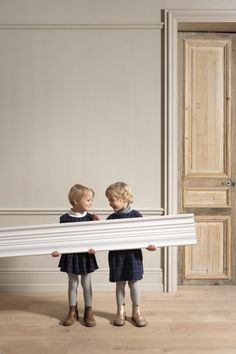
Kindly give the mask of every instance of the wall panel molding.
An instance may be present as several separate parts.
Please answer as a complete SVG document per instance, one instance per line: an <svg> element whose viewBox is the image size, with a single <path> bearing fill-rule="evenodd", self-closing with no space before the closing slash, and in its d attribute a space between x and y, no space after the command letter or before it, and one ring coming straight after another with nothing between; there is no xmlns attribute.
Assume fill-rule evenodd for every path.
<svg viewBox="0 0 236 354"><path fill-rule="evenodd" d="M0 208L0 215L61 215L69 211L67 210L69 209L61 208L62 207L56 208L37 208L31 207L33 208ZM161 208L157 209L147 208L137 208L143 216L144 215L163 215L163 209ZM111 214L112 210L108 208L97 208L99 209L94 209L93 212L99 215L107 215Z"/></svg>
<svg viewBox="0 0 236 354"><path fill-rule="evenodd" d="M192 23L192 27L196 23L209 23L207 22L216 23L236 23L236 9L170 9L166 11L170 17L172 24L177 24L181 29L182 24L187 23Z"/></svg>
<svg viewBox="0 0 236 354"><path fill-rule="evenodd" d="M149 24L141 23L139 24L0 24L0 30L57 30L141 30L139 29L146 30L161 30L163 27L163 23Z"/></svg>
<svg viewBox="0 0 236 354"><path fill-rule="evenodd" d="M1 268L0 275L0 292L7 292L63 292L67 293L68 289L68 279L66 273L60 272L58 268L34 268L30 269L21 267L19 268ZM160 268L145 268L144 277L144 281L140 283L141 291L150 291L163 292L162 277L163 279L163 270ZM110 291L114 292L115 288L113 283L109 282L109 268L100 268L92 274L93 280L93 290L99 292Z"/></svg>
<svg viewBox="0 0 236 354"><path fill-rule="evenodd" d="M45 274L65 274L64 272L60 272L59 268L43 268L39 267L37 268L11 267L7 268L1 267L0 273L0 277L3 274ZM160 273L160 274L164 271L160 268L145 268L145 274L153 274ZM98 268L94 274L99 273L103 273L107 274L109 272L109 268Z"/></svg>

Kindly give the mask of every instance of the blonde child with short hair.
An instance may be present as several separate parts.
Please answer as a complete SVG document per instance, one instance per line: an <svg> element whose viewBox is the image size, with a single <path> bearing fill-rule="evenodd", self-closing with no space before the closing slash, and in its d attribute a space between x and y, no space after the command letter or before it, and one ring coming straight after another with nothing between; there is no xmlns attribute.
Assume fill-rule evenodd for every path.
<svg viewBox="0 0 236 354"><path fill-rule="evenodd" d="M92 307L92 296L91 273L98 269L97 263L93 248L87 251L89 252L66 254L61 254L57 251L52 252L51 255L55 257L61 256L59 263L60 271L68 273L68 294L69 310L68 314L64 320L63 325L68 326L73 325L76 320L78 320L79 316L77 305L77 291L79 283L79 275L81 275L81 283L83 290L84 303L85 307L83 320L86 327L95 327L96 322L93 316ZM72 208L65 214L60 217L60 223L80 222L98 220L99 218L97 215L88 213L88 211L92 206L93 199L95 194L93 189L80 184L76 184L69 190L68 198L72 206Z"/></svg>
<svg viewBox="0 0 236 354"><path fill-rule="evenodd" d="M139 282L143 277L143 258L141 249L131 249L127 250L110 251L108 256L109 260L110 276L110 282L116 282L116 291L117 313L113 323L116 326L124 326L126 317L125 306L125 287L127 282L130 289L130 293L132 304L132 316L131 318L134 324L138 327L143 327L147 325L147 321L141 316L140 307L140 297ZM105 193L110 205L114 211L107 219L117 219L143 217L140 212L131 208L130 204L133 202L133 197L129 185L123 182L112 183L107 189ZM151 251L157 250L154 245L150 245L146 248Z"/></svg>

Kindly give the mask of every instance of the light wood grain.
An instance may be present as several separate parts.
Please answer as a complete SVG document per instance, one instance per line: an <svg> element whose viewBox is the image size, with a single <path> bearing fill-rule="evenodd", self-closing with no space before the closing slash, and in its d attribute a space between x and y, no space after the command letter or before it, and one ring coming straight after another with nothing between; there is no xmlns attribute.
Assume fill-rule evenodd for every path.
<svg viewBox="0 0 236 354"><path fill-rule="evenodd" d="M235 111L235 102L234 98L235 86L233 73L235 69L235 36L231 34L205 33L179 33L179 87L181 91L179 98L179 160L180 164L179 181L179 212L192 213L198 218L197 227L197 233L198 245L191 247L187 247L179 251L179 282L183 284L236 284L235 269L235 226L234 189L230 184L236 164L233 158L233 142L231 138L234 134L231 118Z"/></svg>
<svg viewBox="0 0 236 354"><path fill-rule="evenodd" d="M230 139L230 132L225 129L226 124L230 122L230 111L228 106L230 86L230 79L231 66L229 61L231 57L231 41L228 39L209 39L205 38L201 39L185 39L185 101L185 176L195 176L199 177L208 176L214 176L216 177L230 175L230 169L229 158L230 151L227 151L225 142Z"/></svg>
<svg viewBox="0 0 236 354"><path fill-rule="evenodd" d="M124 327L115 327L111 324L115 311L115 297L113 293L94 293L94 312L98 326L92 328L83 327L81 320L71 327L64 327L60 324L67 311L67 295L62 293L14 294L0 293L0 354L76 354L80 353L87 354L102 354L106 353L139 354L144 353L167 354L235 354L236 340L236 288L232 286L226 287L180 287L176 293L142 293L141 310L148 322L148 326L144 328L134 327L130 320L131 310L131 305L128 292L127 293L127 311L128 319ZM79 295L80 314L83 310L80 290Z"/></svg>

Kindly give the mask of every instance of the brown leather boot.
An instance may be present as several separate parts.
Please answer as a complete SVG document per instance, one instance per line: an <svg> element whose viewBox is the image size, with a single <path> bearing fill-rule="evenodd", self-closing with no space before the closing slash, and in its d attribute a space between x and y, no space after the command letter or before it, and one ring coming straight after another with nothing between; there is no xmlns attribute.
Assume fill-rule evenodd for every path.
<svg viewBox="0 0 236 354"><path fill-rule="evenodd" d="M93 327L96 326L96 322L93 316L92 308L91 306L87 306L86 308L85 306L84 314L84 318L83 318L85 326L89 327Z"/></svg>
<svg viewBox="0 0 236 354"><path fill-rule="evenodd" d="M139 306L135 306L133 305L132 320L138 328L139 327L143 327L147 325L147 321L143 318L142 317L140 311Z"/></svg>
<svg viewBox="0 0 236 354"><path fill-rule="evenodd" d="M117 313L115 318L113 322L113 325L117 326L121 326L125 325L126 314L125 311L125 306L123 305L117 305Z"/></svg>
<svg viewBox="0 0 236 354"><path fill-rule="evenodd" d="M78 320L79 316L77 305L77 303L75 306L71 306L69 307L69 311L67 317L64 319L63 324L65 326L69 326L73 325L76 320Z"/></svg>

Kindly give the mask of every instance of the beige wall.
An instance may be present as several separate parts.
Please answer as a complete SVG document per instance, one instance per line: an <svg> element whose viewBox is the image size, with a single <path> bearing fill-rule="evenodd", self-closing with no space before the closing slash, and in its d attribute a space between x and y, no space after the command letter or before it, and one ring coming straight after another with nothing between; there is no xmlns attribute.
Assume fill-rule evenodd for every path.
<svg viewBox="0 0 236 354"><path fill-rule="evenodd" d="M30 2L16 12L17 1L14 8L0 2L1 9L6 10L5 15L1 20L0 40L2 51L0 60L1 80L0 84L1 98L0 112L1 118L1 144L0 155L2 171L0 179L0 226L49 223L58 221L60 215L69 208L67 196L70 187L75 183L82 183L93 187L97 191L93 210L105 218L111 211L104 194L107 185L118 180L127 181L133 189L135 201L134 207L146 215L162 214L161 197L161 166L160 71L160 26L153 28L128 25L118 27L114 18L109 20L109 26L102 26L107 21L94 17L88 21L86 15L89 4L83 4L83 12L78 1L74 9L69 11L72 18L63 17L68 2L55 11L57 18L49 17L48 10L42 2L35 3L33 9ZM58 290L66 288L66 277L57 270L58 259L53 259L49 256L0 259L0 290ZM145 278L143 284L145 289L162 290L163 271L159 253L149 254L144 250L145 262ZM94 288L98 290L113 289L113 285L109 284L108 279L107 252L98 252L97 256L100 268L94 275ZM76 11L80 15L73 18Z"/></svg>
<svg viewBox="0 0 236 354"><path fill-rule="evenodd" d="M131 184L134 191L136 208L157 209L160 205L160 51L160 30L115 28L114 27L93 29L76 28L66 29L62 26L58 29L36 28L32 27L25 29L1 29L0 34L2 53L0 61L1 75L1 140L2 148L0 153L4 169L1 179L0 191L1 197L0 208L67 208L67 196L70 186L78 181L93 186L96 192L95 208L107 208L104 192L107 185L116 180L124 180Z"/></svg>
<svg viewBox="0 0 236 354"><path fill-rule="evenodd" d="M161 44L161 8L195 8L195 1L119 0L79 0L75 1L43 0L0 1L0 42L1 46L0 67L0 117L1 121L0 140L1 147L0 152L1 169L0 182L0 225L5 226L57 222L60 215L68 209L67 194L71 185L78 182L92 186L97 191L93 209L105 218L110 211L104 193L107 185L118 180L127 181L133 189L135 200L134 207L145 215L162 214L163 169L162 132L161 56L163 48ZM66 277L56 270L58 261L47 256L0 259L0 290L66 290ZM163 279L163 268L159 251L151 254L144 251L145 273L143 289L162 291ZM94 276L94 288L98 290L114 289L108 282L107 253L97 253L100 269ZM234 1L226 2L205 0L198 2L198 8L235 8Z"/></svg>

